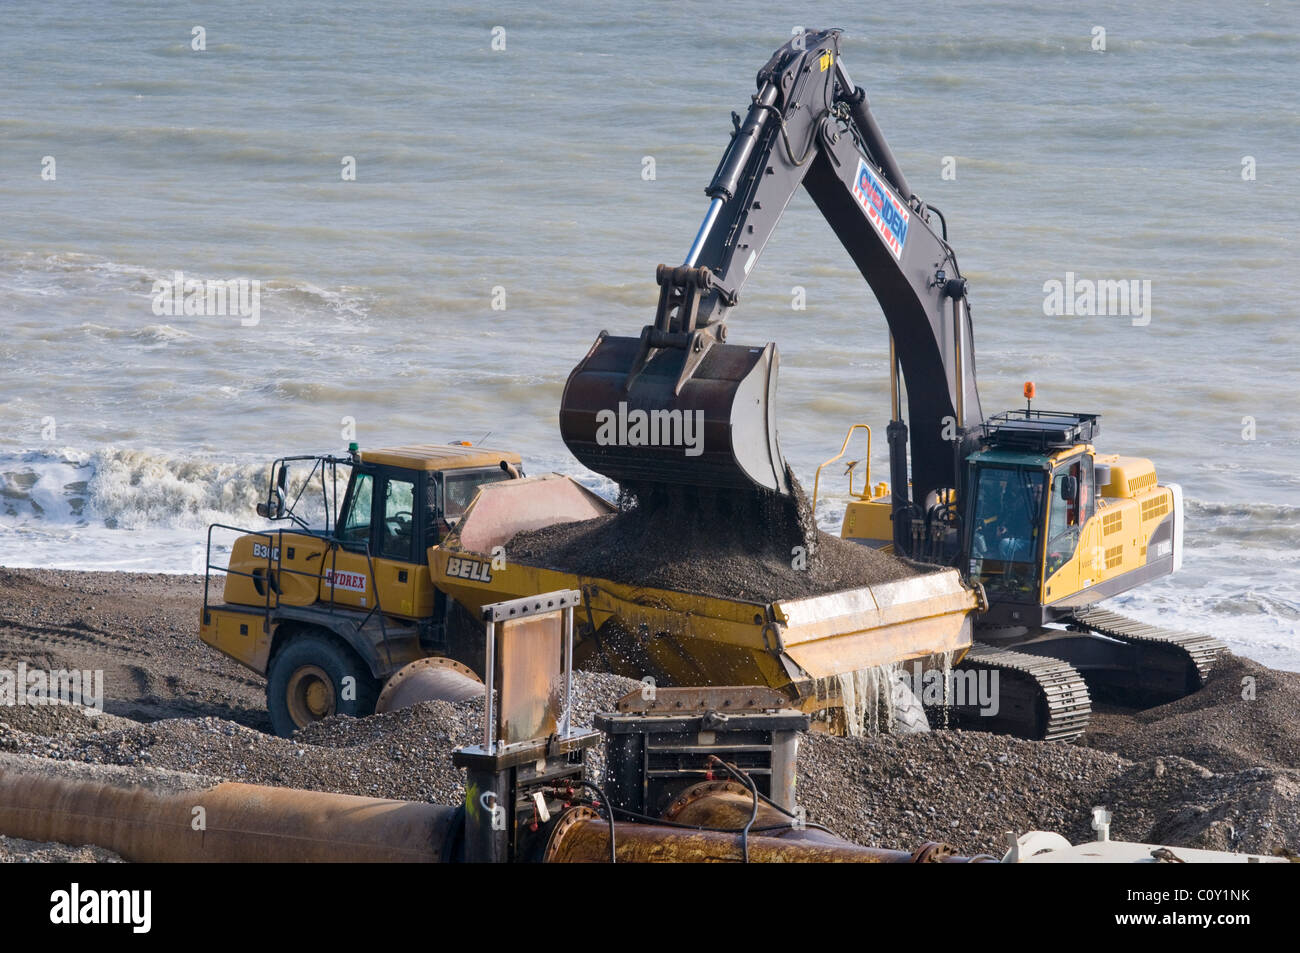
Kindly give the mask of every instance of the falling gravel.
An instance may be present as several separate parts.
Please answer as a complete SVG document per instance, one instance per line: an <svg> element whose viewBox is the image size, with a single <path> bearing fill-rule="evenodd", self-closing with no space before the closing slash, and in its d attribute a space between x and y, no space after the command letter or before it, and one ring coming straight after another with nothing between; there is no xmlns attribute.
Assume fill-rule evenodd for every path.
<svg viewBox="0 0 1300 953"><path fill-rule="evenodd" d="M888 554L818 531L812 519L811 508L798 484L792 496L692 487L655 486L623 494L618 512L590 520L558 524L517 534L506 547L513 560L579 575L656 588L762 602L811 596L906 578L934 568L911 564Z"/></svg>

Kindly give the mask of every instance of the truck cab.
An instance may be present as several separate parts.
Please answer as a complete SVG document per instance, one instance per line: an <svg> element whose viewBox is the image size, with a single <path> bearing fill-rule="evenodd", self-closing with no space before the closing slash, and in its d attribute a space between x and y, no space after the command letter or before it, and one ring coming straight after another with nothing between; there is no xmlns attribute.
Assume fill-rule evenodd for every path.
<svg viewBox="0 0 1300 953"><path fill-rule="evenodd" d="M337 553L321 580L320 599L364 609L380 606L386 615L415 620L428 618L435 606L435 592L428 569L428 552L454 527L480 486L520 475L518 454L451 446L410 446L359 453L337 519Z"/></svg>
<svg viewBox="0 0 1300 953"><path fill-rule="evenodd" d="M404 446L364 451L353 445L346 457L310 456L280 458L272 466L267 497L256 510L271 525L261 530L217 524L210 527L200 637L206 643L268 679L268 707L275 730L284 736L312 721L338 713L364 715L373 712L380 684L406 664L430 656L463 656L462 667L473 670L478 644L451 645L455 606L433 585L429 554L455 527L482 485L523 476L519 454L461 444ZM213 549L229 539L229 558L224 566L214 563ZM225 577L222 593L215 592L213 572Z"/></svg>

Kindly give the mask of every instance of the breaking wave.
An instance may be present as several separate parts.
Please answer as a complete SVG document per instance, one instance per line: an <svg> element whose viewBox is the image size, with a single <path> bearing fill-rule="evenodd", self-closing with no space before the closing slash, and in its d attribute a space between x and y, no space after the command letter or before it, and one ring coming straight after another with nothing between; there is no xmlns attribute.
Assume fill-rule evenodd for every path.
<svg viewBox="0 0 1300 953"><path fill-rule="evenodd" d="M201 530L213 522L250 521L265 491L268 469L266 462L233 462L131 449L108 449L89 453L66 449L55 453L31 452L0 458L0 528L24 526L33 522L109 529L138 530L161 527Z"/></svg>

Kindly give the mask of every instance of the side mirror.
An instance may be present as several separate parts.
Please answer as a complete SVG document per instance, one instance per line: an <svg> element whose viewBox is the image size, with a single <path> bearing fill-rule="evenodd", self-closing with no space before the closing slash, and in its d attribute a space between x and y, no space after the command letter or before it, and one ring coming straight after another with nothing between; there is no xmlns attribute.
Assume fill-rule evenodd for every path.
<svg viewBox="0 0 1300 953"><path fill-rule="evenodd" d="M285 512L286 489L287 483L287 467L284 462L279 462L273 474L271 487L268 493L268 500L264 503L258 503L256 507L257 514L263 518L274 519L279 519L283 517Z"/></svg>
<svg viewBox="0 0 1300 953"><path fill-rule="evenodd" d="M1069 501L1073 501L1077 498L1078 492L1078 480L1076 476L1069 475L1062 480L1060 493L1063 500Z"/></svg>

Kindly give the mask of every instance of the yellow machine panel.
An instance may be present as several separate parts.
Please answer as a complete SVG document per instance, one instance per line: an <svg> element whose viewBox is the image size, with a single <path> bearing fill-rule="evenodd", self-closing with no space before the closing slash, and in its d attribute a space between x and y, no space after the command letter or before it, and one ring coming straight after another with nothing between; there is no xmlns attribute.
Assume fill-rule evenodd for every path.
<svg viewBox="0 0 1300 953"><path fill-rule="evenodd" d="M1052 566L1050 553L1045 554L1045 577L1043 599L1044 603L1056 603L1074 594L1142 568L1148 564L1150 539L1163 522L1170 517L1174 502L1172 489L1152 482L1149 489L1129 497L1104 497L1100 498L1098 512L1083 526L1079 544L1072 558L1057 568ZM1128 480L1122 478L1115 488L1128 490ZM1128 473L1144 474L1144 469L1134 467ZM1154 467L1149 470L1154 480Z"/></svg>
<svg viewBox="0 0 1300 953"><path fill-rule="evenodd" d="M383 558L367 558L366 554L339 548L332 550L328 541L303 533L275 532L240 536L233 545L225 587L225 603L256 607L270 605L278 605L309 606L321 600L367 610L376 606L375 581L378 585L379 604L385 613L410 618L425 618L433 612L434 587L423 565ZM370 578L372 565L375 579Z"/></svg>
<svg viewBox="0 0 1300 953"><path fill-rule="evenodd" d="M1109 454L1095 456L1095 462L1098 467L1109 467L1110 480L1099 487L1100 496L1115 498L1133 498L1155 489L1158 483L1154 464L1148 459Z"/></svg>
<svg viewBox="0 0 1300 953"><path fill-rule="evenodd" d="M868 501L860 500L852 500L847 504L841 530L842 538L867 545L888 552L893 552L892 513L892 502L890 494L885 493Z"/></svg>
<svg viewBox="0 0 1300 953"><path fill-rule="evenodd" d="M319 599L321 562L328 547L325 541L307 534L276 531L241 536L233 543L225 585L225 601L236 605L259 606L278 603L299 606L311 605Z"/></svg>
<svg viewBox="0 0 1300 953"><path fill-rule="evenodd" d="M210 607L202 612L200 622L200 637L202 641L260 674L265 674L270 646L270 634L267 629L264 613L228 608Z"/></svg>

